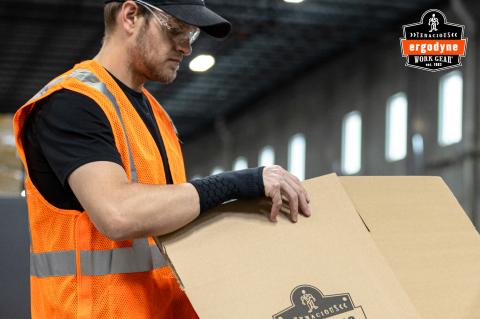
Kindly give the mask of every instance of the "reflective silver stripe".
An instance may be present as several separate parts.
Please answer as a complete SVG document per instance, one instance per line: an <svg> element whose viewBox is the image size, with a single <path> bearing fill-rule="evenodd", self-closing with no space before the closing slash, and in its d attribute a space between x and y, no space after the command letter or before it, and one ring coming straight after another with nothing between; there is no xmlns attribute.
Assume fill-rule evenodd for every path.
<svg viewBox="0 0 480 319"><path fill-rule="evenodd" d="M56 84L57 84L64 80L64 79L70 77L67 75L65 75L53 80L46 85L30 99L30 101L34 100L40 97L47 92L50 88Z"/></svg>
<svg viewBox="0 0 480 319"><path fill-rule="evenodd" d="M38 254L30 253L30 274L33 276L43 278L43 277L60 276L75 275L76 271L76 266L75 251L63 251L59 252L52 252L48 253Z"/></svg>
<svg viewBox="0 0 480 319"><path fill-rule="evenodd" d="M145 272L168 265L156 246L149 246L147 239L135 240L132 248L123 248L107 250L81 251L81 266L82 274L96 276L100 275L126 273Z"/></svg>
<svg viewBox="0 0 480 319"><path fill-rule="evenodd" d="M83 275L97 276L102 275L126 273L145 272L168 266L167 262L156 246L149 246L145 247L119 248L118 249L106 250L81 251L81 270ZM55 252L30 255L30 275L41 278L56 276L76 275L76 267L75 250L69 251Z"/></svg>
<svg viewBox="0 0 480 319"><path fill-rule="evenodd" d="M128 140L125 127L117 101L113 94L109 91L106 85L96 77L97 76L90 71L85 69L75 69L72 73L58 78L50 82L39 91L31 100L37 99L44 94L53 86L59 83L65 79L74 78L80 81L86 85L98 91L107 97L114 107L121 124L124 134L126 140L129 157L129 162L130 162L132 182L136 182L138 181L136 169L135 167L131 150Z"/></svg>
<svg viewBox="0 0 480 319"><path fill-rule="evenodd" d="M125 127L117 101L113 94L109 91L106 85L95 76L91 71L82 69L77 69L68 77L74 78L80 81L90 87L98 91L107 97L114 107L121 124L125 137L128 151L131 170L131 176L132 182L137 182L137 175L135 166Z"/></svg>

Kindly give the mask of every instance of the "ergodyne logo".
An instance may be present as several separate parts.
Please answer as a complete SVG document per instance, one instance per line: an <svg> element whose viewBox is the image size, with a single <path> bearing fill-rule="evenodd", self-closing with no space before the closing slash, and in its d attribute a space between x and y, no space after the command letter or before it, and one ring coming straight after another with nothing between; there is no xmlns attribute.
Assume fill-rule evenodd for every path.
<svg viewBox="0 0 480 319"><path fill-rule="evenodd" d="M349 294L325 295L318 289L309 285L302 285L295 288L292 292L290 297L292 305L284 310L274 315L273 314L273 319L313 319L322 318L349 319L366 319L366 316L361 306L356 307L353 302Z"/></svg>
<svg viewBox="0 0 480 319"><path fill-rule="evenodd" d="M447 18L442 11L435 9L429 9L422 16L420 22L403 26L403 33L404 37L400 39L402 52L402 56L406 58L406 66L433 72L461 66L461 57L465 57L466 51L467 40L464 36L464 26L446 22Z"/></svg>

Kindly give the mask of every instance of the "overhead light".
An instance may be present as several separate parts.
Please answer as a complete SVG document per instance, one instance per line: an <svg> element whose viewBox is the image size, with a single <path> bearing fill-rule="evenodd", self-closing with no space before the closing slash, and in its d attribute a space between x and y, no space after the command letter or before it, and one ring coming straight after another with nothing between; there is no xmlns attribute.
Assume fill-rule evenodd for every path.
<svg viewBox="0 0 480 319"><path fill-rule="evenodd" d="M300 3L304 1L305 0L284 0L284 2L291 3Z"/></svg>
<svg viewBox="0 0 480 319"><path fill-rule="evenodd" d="M215 60L213 56L209 55L199 55L192 60L189 65L190 69L195 72L204 72L208 70L215 64Z"/></svg>

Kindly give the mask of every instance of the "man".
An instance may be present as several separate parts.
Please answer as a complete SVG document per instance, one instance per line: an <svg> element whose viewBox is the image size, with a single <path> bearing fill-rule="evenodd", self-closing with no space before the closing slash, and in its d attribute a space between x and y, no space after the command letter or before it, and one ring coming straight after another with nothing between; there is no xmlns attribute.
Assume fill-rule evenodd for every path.
<svg viewBox="0 0 480 319"><path fill-rule="evenodd" d="M152 236L170 233L195 220L201 213L230 199L256 197L266 195L272 199L271 221L275 221L284 197L288 199L293 223L297 220L299 211L309 217L308 195L297 179L280 167L276 166L223 173L187 183L181 150L174 127L165 111L143 86L147 80L169 83L174 80L182 58L191 54L192 45L201 30L215 37L225 37L231 28L228 22L205 7L203 0L148 0L108 2L105 8L105 36L102 48L93 60L82 62L49 83L16 113L14 123L18 151L27 171L26 187L31 235L31 284L32 318L198 318L155 245Z"/></svg>
<svg viewBox="0 0 480 319"><path fill-rule="evenodd" d="M428 24L432 28L429 31L429 32L438 31L437 26L439 23L438 17L437 19L435 16L435 14L432 14L432 17L429 19Z"/></svg>

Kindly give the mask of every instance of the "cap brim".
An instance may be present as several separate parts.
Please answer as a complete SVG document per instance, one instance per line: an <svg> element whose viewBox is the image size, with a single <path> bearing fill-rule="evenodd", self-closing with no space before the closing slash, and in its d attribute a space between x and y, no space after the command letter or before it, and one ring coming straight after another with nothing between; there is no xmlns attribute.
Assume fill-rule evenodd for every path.
<svg viewBox="0 0 480 319"><path fill-rule="evenodd" d="M173 4L171 5L156 5L169 14L184 22L198 27L203 31L212 36L218 38L225 38L231 32L231 24L227 20L204 6L199 5Z"/></svg>

